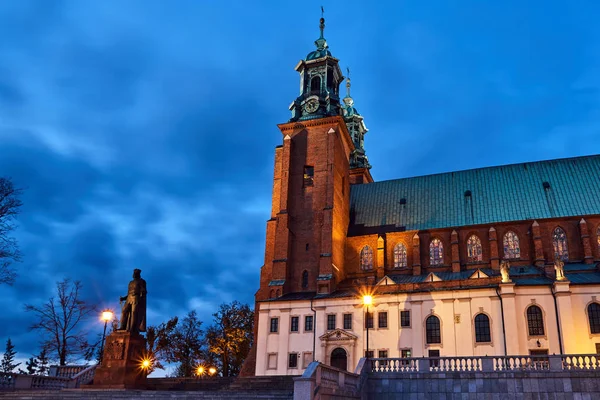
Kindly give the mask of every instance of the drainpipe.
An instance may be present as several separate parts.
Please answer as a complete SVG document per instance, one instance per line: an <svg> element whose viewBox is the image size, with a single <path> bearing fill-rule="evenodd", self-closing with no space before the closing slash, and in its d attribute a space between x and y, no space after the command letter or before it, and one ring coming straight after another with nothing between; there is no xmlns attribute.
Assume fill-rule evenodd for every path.
<svg viewBox="0 0 600 400"><path fill-rule="evenodd" d="M500 301L501 307L501 315L502 329L503 335L504 351L506 357L507 355L506 333L505 331L505 322L503 306L503 300L499 292L499 288L497 286L496 291L496 293Z"/></svg>
<svg viewBox="0 0 600 400"><path fill-rule="evenodd" d="M558 308L557 303L556 294L553 289L550 285L550 290L552 294L554 302L555 311L557 328L558 334L559 346L560 354L564 354L563 350L562 337L562 333L561 331L559 317L558 312Z"/></svg>
<svg viewBox="0 0 600 400"><path fill-rule="evenodd" d="M311 300L310 307L312 312L313 310L313 353L312 351L313 363L315 360L316 338L316 311L313 307L313 300L315 300L311 298Z"/></svg>

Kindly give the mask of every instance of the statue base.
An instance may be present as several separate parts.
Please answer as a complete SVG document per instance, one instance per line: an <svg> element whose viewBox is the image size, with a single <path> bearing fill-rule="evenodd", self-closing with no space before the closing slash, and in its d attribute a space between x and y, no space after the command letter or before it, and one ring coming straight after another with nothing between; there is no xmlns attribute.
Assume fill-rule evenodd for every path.
<svg viewBox="0 0 600 400"><path fill-rule="evenodd" d="M125 331L115 331L109 335L106 339L102 361L101 365L96 369L93 384L94 388L102 387L105 388L141 388L145 386L147 373L141 366L142 359L146 349L146 339L138 333L133 333Z"/></svg>

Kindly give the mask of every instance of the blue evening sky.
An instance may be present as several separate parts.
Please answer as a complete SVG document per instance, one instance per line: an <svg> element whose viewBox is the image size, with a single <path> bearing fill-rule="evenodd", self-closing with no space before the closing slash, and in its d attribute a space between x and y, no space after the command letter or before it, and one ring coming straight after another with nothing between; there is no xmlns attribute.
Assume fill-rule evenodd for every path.
<svg viewBox="0 0 600 400"><path fill-rule="evenodd" d="M321 3L325 6L326 36L332 53L352 75L352 96L369 129L365 145L375 180L381 180L509 163L593 154L600 149L600 3L596 1L446 1L229 1L6 0L0 3L0 176L11 176L16 184L26 188L17 236L24 254L15 286L0 286L0 342L11 336L23 358L37 351L37 336L27 331L31 318L21 310L24 302L39 304L51 296L54 282L66 277L83 281L86 297L104 307L118 307L118 295L124 294L133 268L141 268L149 287L148 320L153 325L194 308L207 325L218 304L236 299L252 304L263 259L265 222L269 218L274 147L283 141L276 124L289 120L288 106L299 93L295 64L315 47ZM89 328L101 332L101 324L94 321Z"/></svg>

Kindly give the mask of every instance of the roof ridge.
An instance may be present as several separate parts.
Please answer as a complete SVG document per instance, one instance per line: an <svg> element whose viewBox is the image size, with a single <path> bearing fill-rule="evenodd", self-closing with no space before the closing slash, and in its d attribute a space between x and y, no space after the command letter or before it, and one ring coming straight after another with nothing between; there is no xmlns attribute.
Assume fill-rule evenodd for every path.
<svg viewBox="0 0 600 400"><path fill-rule="evenodd" d="M600 154L591 154L589 155L579 156L549 159L534 161L519 162L515 163L471 168L452 171L432 173L432 174L417 175L400 178L391 179L369 183L369 185L395 181L409 179L429 177L444 175L481 170L497 169L497 168L521 166L527 165L542 164L554 162L566 162L576 160L594 158L600 158ZM352 185L356 187L361 185Z"/></svg>

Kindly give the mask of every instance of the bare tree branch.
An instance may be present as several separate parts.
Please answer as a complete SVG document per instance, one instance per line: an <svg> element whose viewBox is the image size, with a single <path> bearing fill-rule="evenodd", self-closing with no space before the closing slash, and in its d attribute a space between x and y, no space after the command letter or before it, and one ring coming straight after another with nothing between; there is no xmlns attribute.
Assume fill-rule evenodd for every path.
<svg viewBox="0 0 600 400"><path fill-rule="evenodd" d="M88 332L81 328L81 323L89 317L91 313L96 312L96 306L88 304L79 298L82 285L79 281L71 282L68 278L56 283L57 297L52 297L45 303L40 306L25 304L25 311L34 313L38 321L30 326L30 330L36 330L41 332L44 338L43 346L47 349L49 353L54 354L60 365L65 365L70 358L84 355L89 345L87 341Z"/></svg>
<svg viewBox="0 0 600 400"><path fill-rule="evenodd" d="M16 239L8 235L16 228L14 221L20 210L22 203L19 197L22 193L21 189L16 188L10 179L0 177L0 283L13 284L16 277L16 273L11 263L20 261L21 256Z"/></svg>

